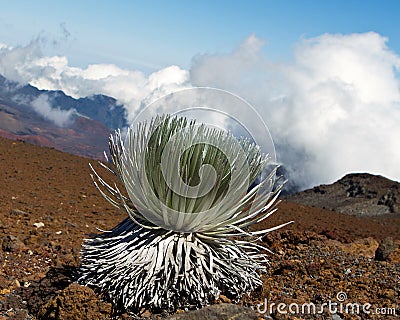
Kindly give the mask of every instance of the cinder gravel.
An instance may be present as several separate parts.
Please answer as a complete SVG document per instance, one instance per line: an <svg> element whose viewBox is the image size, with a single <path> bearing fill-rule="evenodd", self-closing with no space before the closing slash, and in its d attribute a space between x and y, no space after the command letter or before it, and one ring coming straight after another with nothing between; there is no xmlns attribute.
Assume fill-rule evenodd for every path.
<svg viewBox="0 0 400 320"><path fill-rule="evenodd" d="M109 229L125 218L125 214L117 211L104 201L92 184L88 164L94 160L74 156L51 149L38 147L21 142L0 139L0 220L0 320L7 319L111 319L112 306L93 290L73 283L74 273L80 262L80 247L83 239L93 233L97 233L96 228ZM195 312L179 310L175 315L152 315L144 309L143 316L153 319L170 316L174 319L206 319L212 316L221 319L269 318L280 319L383 319L382 315L372 314L378 310L389 312L393 309L400 316L400 218L393 214L384 214L377 217L352 216L324 209L283 201L275 215L263 223L259 228L294 219L296 224L265 237L264 242L276 253L270 256L270 266L263 276L264 286L249 296L245 297L238 307L231 304L227 297L222 297L214 306ZM285 314L277 311L277 304L282 303L295 309L305 303L312 303L318 308L324 303L338 303L337 297L347 298L342 302L362 305L371 303L370 314L349 314L343 311L333 315L325 306L322 314ZM272 314L256 313L258 303L261 312L266 300L270 308L273 302ZM394 319L394 315L385 315L384 319ZM120 319L129 319L129 315L120 315ZM37 222L45 225L37 228ZM314 196L318 197L319 192L313 192ZM374 257L379 246L378 255Z"/></svg>

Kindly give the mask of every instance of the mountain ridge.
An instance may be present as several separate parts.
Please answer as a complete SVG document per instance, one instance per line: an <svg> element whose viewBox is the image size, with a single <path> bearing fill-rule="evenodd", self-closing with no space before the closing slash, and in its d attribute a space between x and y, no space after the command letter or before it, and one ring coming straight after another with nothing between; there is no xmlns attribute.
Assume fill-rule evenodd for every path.
<svg viewBox="0 0 400 320"><path fill-rule="evenodd" d="M127 125L125 118L125 110L114 98L103 95L95 95L84 98L75 99L60 91L40 90L30 85L22 85L16 82L8 80L0 75L0 136L15 140L22 140L33 144L50 147L74 154L91 158L102 159L104 151L108 148L107 143L110 132Z"/></svg>
<svg viewBox="0 0 400 320"><path fill-rule="evenodd" d="M123 106L118 103L116 99L102 94L98 94L76 99L66 94L60 90L41 90L29 84L23 85L7 79L0 74L0 101L10 103L12 100L15 104L16 102L14 98L19 95L31 98L27 100L29 101L41 95L45 94L52 100L53 104L63 110L75 109L79 113L88 117L91 119L101 122L110 129L113 130L126 126L125 110Z"/></svg>
<svg viewBox="0 0 400 320"><path fill-rule="evenodd" d="M310 189L286 196L286 200L305 205L336 211L341 213L359 216L377 216L391 214L400 215L400 183L389 179L383 176L366 173L352 173L346 175L332 184L322 185L316 186Z"/></svg>

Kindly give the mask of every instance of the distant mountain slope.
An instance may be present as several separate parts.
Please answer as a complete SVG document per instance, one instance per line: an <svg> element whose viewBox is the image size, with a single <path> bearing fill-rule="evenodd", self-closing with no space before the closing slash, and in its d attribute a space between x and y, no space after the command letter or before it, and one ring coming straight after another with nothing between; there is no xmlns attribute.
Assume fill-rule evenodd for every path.
<svg viewBox="0 0 400 320"><path fill-rule="evenodd" d="M109 133L114 129L121 128L127 125L124 110L113 98L101 95L97 95L87 98L75 99L66 95L61 91L52 91L40 90L30 85L22 86L15 82L9 81L0 75L0 136L15 140L18 139L42 146L52 147L70 153L93 158L103 158L103 151L109 149L107 145Z"/></svg>
<svg viewBox="0 0 400 320"><path fill-rule="evenodd" d="M100 122L81 117L75 117L71 125L66 128L57 127L51 123L42 119L33 112L24 112L17 108L0 103L0 136L15 140L22 140L37 145L50 147L73 154L99 159L103 159L103 151L107 149L107 143L110 130Z"/></svg>
<svg viewBox="0 0 400 320"><path fill-rule="evenodd" d="M374 175L366 173L353 173L345 176L341 179L334 183L329 185L321 185L308 190L287 196L287 200L296 203L325 209L334 210L341 213L363 216L376 216L384 214L400 214L400 183L378 175Z"/></svg>
<svg viewBox="0 0 400 320"><path fill-rule="evenodd" d="M26 85L22 86L15 82L8 80L0 75L0 101L9 104L17 104L19 108L18 100L31 101L43 94L47 96L54 106L63 110L75 109L80 114L102 123L110 129L115 129L123 127L127 125L124 108L114 98L103 95L95 95L85 98L75 99L67 95L61 91L56 91L40 90L30 85Z"/></svg>

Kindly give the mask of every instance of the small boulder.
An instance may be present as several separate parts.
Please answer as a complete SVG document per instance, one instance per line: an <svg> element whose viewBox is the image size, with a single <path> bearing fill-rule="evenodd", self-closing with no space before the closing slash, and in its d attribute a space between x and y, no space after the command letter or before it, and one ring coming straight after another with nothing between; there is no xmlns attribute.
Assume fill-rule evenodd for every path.
<svg viewBox="0 0 400 320"><path fill-rule="evenodd" d="M388 237L381 241L378 247L375 252L375 260L382 261L388 261L388 259L390 255L397 247L392 238Z"/></svg>
<svg viewBox="0 0 400 320"><path fill-rule="evenodd" d="M16 237L12 235L9 235L2 237L1 242L2 242L1 247L4 252L16 252L24 249L25 247L24 243L21 241Z"/></svg>
<svg viewBox="0 0 400 320"><path fill-rule="evenodd" d="M341 249L341 250L350 254L354 256L360 255L364 257L372 259L375 257L375 253L379 245L378 241L371 237L370 237L362 239L358 239L350 243L348 243L344 244L339 242L335 244Z"/></svg>
<svg viewBox="0 0 400 320"><path fill-rule="evenodd" d="M13 216L28 216L28 213L24 211L17 209L11 209L10 211L10 215Z"/></svg>

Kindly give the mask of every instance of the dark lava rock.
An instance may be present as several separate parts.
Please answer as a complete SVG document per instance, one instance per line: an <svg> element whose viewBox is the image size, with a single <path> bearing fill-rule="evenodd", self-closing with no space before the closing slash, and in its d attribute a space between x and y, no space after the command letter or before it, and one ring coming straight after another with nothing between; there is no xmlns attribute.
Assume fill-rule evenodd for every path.
<svg viewBox="0 0 400 320"><path fill-rule="evenodd" d="M24 211L17 209L11 209L10 211L10 215L13 216L28 216L28 213Z"/></svg>
<svg viewBox="0 0 400 320"><path fill-rule="evenodd" d="M43 311L41 307L49 301L53 301L53 298L57 296L58 293L66 288L71 284L73 276L71 270L66 268L51 268L44 277L38 281L33 281L29 287L23 287L19 288L18 294L27 302L27 306L30 311L30 313L36 315Z"/></svg>
<svg viewBox="0 0 400 320"><path fill-rule="evenodd" d="M304 205L318 207L316 208L327 209L338 212L358 216L379 216L387 214L395 214L400 213L398 199L400 199L400 183L378 175L374 175L366 173L353 173L345 176L333 184L317 186L311 189L303 191L285 197L289 201Z"/></svg>
<svg viewBox="0 0 400 320"><path fill-rule="evenodd" d="M397 213L399 210L399 203L397 202L397 198L395 193L393 190L389 190L389 191L382 195L379 200L378 203L378 205L384 205L388 207L391 213Z"/></svg>
<svg viewBox="0 0 400 320"><path fill-rule="evenodd" d="M25 247L24 243L17 238L17 237L10 235L6 236L5 235L2 239L2 243L1 247L4 252L15 252L21 250Z"/></svg>
<svg viewBox="0 0 400 320"><path fill-rule="evenodd" d="M382 261L387 261L389 256L391 252L393 252L396 248L397 247L392 238L385 238L385 239L381 241L375 253L375 260Z"/></svg>

